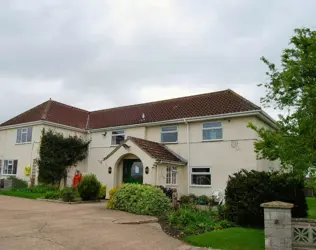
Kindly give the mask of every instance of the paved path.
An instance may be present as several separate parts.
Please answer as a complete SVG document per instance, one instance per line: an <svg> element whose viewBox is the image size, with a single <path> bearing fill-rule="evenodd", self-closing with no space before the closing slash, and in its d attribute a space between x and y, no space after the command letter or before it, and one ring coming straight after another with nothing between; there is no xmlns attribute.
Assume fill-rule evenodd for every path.
<svg viewBox="0 0 316 250"><path fill-rule="evenodd" d="M145 249L156 250L189 250L194 249L171 237L162 232L157 223L127 225L125 224L117 224L118 220L125 221L130 219L135 220L146 218L141 216L133 215L118 211L114 211L105 209L105 203L85 204L78 204L74 205L55 203L4 196L0 195L0 250L29 250L42 249L40 250L88 249L95 250L100 249L104 250L109 249L133 249L141 250Z"/></svg>

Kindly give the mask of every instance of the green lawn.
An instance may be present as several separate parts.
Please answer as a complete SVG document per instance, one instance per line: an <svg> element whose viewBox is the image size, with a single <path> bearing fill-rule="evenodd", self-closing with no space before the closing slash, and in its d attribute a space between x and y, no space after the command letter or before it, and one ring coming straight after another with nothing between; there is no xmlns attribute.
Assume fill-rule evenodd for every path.
<svg viewBox="0 0 316 250"><path fill-rule="evenodd" d="M203 247L209 247L224 250L265 250L264 235L264 231L262 230L234 227L236 228L229 228L227 229L214 231L195 236L190 236L184 239L186 242L193 245Z"/></svg>
<svg viewBox="0 0 316 250"><path fill-rule="evenodd" d="M4 190L0 190L0 195L4 195L18 197L33 199L41 198L45 195L42 193L36 193L28 192L18 191Z"/></svg>
<svg viewBox="0 0 316 250"><path fill-rule="evenodd" d="M308 206L308 218L311 219L316 219L316 198L312 197L307 197L309 198L306 198Z"/></svg>

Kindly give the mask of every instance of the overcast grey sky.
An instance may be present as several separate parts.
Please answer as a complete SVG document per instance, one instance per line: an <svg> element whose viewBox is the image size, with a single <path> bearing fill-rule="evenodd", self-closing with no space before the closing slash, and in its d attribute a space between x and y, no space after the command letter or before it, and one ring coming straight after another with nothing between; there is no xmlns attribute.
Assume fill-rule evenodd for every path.
<svg viewBox="0 0 316 250"><path fill-rule="evenodd" d="M316 0L151 0L66 0L31 0L0 0L0 122L10 118L50 98L72 105L89 110L99 109L182 96L231 88L257 104L264 91L256 86L264 81L266 68L259 58L263 55L278 63L282 49L286 47L295 28L305 27L316 28L315 12L316 8Z"/></svg>

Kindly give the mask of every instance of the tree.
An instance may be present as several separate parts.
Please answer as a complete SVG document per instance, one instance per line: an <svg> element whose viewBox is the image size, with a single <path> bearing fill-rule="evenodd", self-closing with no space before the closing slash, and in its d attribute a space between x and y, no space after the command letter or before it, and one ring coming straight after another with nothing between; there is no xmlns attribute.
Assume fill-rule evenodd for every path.
<svg viewBox="0 0 316 250"><path fill-rule="evenodd" d="M79 137L75 136L70 136L66 138L60 133L54 132L50 129L47 133L43 128L42 133L41 142L40 146L38 163L39 169L39 181L48 184L54 184L52 185L60 184L61 181L66 178L70 167L72 166L76 166L77 163L83 160L87 157L88 147L90 141L86 141Z"/></svg>
<svg viewBox="0 0 316 250"><path fill-rule="evenodd" d="M281 66L278 70L276 65L270 62L264 57L260 58L268 66L269 70L267 73L268 79L266 83L262 84L266 90L266 95L261 101L265 107L273 107L282 111L285 115L279 115L279 120L277 123L278 130L271 130L257 127L253 124L248 125L257 132L260 138L255 144L255 150L258 154L258 158L263 158L271 160L280 159L283 168L289 168L296 173L306 173L312 166L316 166L316 63L316 32L304 27L303 29L295 29L295 34L290 40L289 47L282 52L281 59Z"/></svg>

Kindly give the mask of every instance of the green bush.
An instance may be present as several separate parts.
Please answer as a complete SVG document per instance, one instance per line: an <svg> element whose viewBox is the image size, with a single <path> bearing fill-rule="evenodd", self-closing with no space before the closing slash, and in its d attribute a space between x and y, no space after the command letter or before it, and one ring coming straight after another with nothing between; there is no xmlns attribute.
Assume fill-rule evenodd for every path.
<svg viewBox="0 0 316 250"><path fill-rule="evenodd" d="M9 176L8 179L12 180L12 187L13 185L14 189L27 188L28 186L28 185L27 181L20 179L14 176Z"/></svg>
<svg viewBox="0 0 316 250"><path fill-rule="evenodd" d="M59 191L49 191L45 193L44 198L47 199L57 199L61 198L61 192Z"/></svg>
<svg viewBox="0 0 316 250"><path fill-rule="evenodd" d="M114 206L114 202L115 198L114 200L116 194L119 189L119 187L112 187L114 188L110 189L109 194L109 199L107 203L107 208L112 209L116 208Z"/></svg>
<svg viewBox="0 0 316 250"><path fill-rule="evenodd" d="M264 219L263 208L260 207L260 204L272 201L280 201L292 203L295 205L292 211L292 217L307 217L307 205L304 190L304 177L295 177L291 173L263 172L242 170L229 177L229 178L225 192L225 198L227 210L227 216L234 222L240 225L263 226Z"/></svg>
<svg viewBox="0 0 316 250"><path fill-rule="evenodd" d="M196 204L198 203L198 198L197 196L193 194L188 194L190 195L184 195L180 197L180 201L179 199L181 205Z"/></svg>
<svg viewBox="0 0 316 250"><path fill-rule="evenodd" d="M106 197L106 185L101 185L99 196L101 199L105 199Z"/></svg>
<svg viewBox="0 0 316 250"><path fill-rule="evenodd" d="M81 181L78 187L78 191L82 200L94 200L98 198L99 198L100 189L101 187L101 183L99 182L94 174L89 174L83 176Z"/></svg>
<svg viewBox="0 0 316 250"><path fill-rule="evenodd" d="M76 197L76 193L74 189L75 188L70 187L66 187L62 190L61 194L62 198L62 200L66 202L70 202L74 201Z"/></svg>
<svg viewBox="0 0 316 250"><path fill-rule="evenodd" d="M228 228L232 226L231 223L226 220L222 220L217 216L216 212L209 210L199 210L193 207L187 207L181 208L175 211L170 212L167 217L167 222L168 220L169 225L176 229L180 230L187 234L191 235L193 234L197 234L218 229Z"/></svg>
<svg viewBox="0 0 316 250"><path fill-rule="evenodd" d="M159 216L164 215L171 210L172 206L170 199L165 195L161 189L153 186L148 185L134 184L123 184L115 193L111 198L112 200L114 210L115 209L121 210L137 214L150 215L155 216Z"/></svg>

